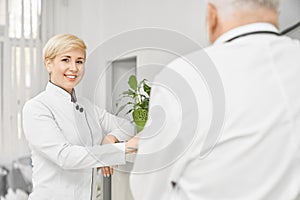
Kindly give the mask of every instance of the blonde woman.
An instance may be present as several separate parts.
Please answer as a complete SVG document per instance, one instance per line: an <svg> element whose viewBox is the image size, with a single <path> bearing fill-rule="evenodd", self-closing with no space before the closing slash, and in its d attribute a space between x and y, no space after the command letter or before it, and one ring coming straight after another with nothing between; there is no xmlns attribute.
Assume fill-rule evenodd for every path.
<svg viewBox="0 0 300 200"><path fill-rule="evenodd" d="M102 171L105 176L112 174L112 168L104 166L120 165L125 163L125 154L131 152L127 146L136 146L137 138L132 139L128 142L124 143L118 143L116 142L128 140L134 134L134 129L128 121L119 118L93 105L85 99L76 98L74 87L81 81L85 70L86 50L86 46L84 42L76 36L69 34L55 36L48 41L43 50L43 57L45 66L49 74L50 79L45 90L25 104L23 111L23 122L24 132L29 144L31 150L33 166L33 191L30 195L29 200L85 200L92 199L95 168L102 167ZM124 129L128 134L124 133Z"/></svg>

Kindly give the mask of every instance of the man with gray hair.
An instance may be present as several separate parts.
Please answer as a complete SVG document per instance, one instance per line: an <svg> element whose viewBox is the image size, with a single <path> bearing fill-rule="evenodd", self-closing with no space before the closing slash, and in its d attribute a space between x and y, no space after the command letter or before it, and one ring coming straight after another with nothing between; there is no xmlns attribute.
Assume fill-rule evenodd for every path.
<svg viewBox="0 0 300 200"><path fill-rule="evenodd" d="M224 87L225 99L225 118L221 135L211 152L205 157L194 156L193 158L183 159L170 167L165 178L162 173L158 178L142 183L143 187L150 192L143 196L133 190L136 199L169 199L192 200L295 200L300 199L300 85L300 42L287 37L280 35L278 29L278 14L279 0L208 0L207 9L207 26L209 39L212 45L205 50L217 69ZM169 68L181 68L183 73L189 66L177 61L170 64ZM150 189L156 184L163 188L164 196ZM201 51L193 54L195 59L201 59ZM152 92L151 97L159 96L163 99L162 94ZM199 146L203 146L203 141L198 141ZM164 185L166 179L169 184Z"/></svg>
<svg viewBox="0 0 300 200"><path fill-rule="evenodd" d="M300 198L300 95L300 43L278 33L278 14L279 0L208 0L207 15L207 24L209 40L213 45L205 50L216 66L223 82L226 99L226 111L224 124L220 139L210 154L204 159L195 159L187 164L180 172L181 176L176 181L176 185L171 193L175 197L182 199L213 200L292 200Z"/></svg>

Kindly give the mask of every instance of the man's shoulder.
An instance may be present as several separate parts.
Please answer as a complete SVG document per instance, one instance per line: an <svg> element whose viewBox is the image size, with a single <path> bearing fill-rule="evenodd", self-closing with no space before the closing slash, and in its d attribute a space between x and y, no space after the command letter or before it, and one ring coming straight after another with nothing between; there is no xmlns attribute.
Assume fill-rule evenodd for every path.
<svg viewBox="0 0 300 200"><path fill-rule="evenodd" d="M167 69L168 68L172 69L179 68L184 70L184 67L192 66L196 65L197 61L201 61L203 64L203 61L208 60L210 60L209 54L205 50L209 48L205 48L194 51L188 54L182 55L178 57L172 61L167 65Z"/></svg>
<svg viewBox="0 0 300 200"><path fill-rule="evenodd" d="M287 36L283 36L281 37L282 41L281 40L282 44L290 45L296 48L300 48L300 40L291 38L292 37Z"/></svg>

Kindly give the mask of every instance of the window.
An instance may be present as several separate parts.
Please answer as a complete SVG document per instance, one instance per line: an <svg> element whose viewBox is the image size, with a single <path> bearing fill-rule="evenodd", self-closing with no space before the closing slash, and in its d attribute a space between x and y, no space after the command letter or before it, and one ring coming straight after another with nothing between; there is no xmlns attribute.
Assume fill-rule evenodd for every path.
<svg viewBox="0 0 300 200"><path fill-rule="evenodd" d="M0 146L1 154L6 156L6 158L0 158L6 160L12 160L23 154L28 148L22 132L22 116L21 114L24 103L30 98L42 90L44 86L42 83L47 81L47 76L40 75L43 69L41 56L43 40L42 39L42 0L0 0L0 68L1 66L0 75L0 89L1 97L0 101L1 127L0 136L1 142Z"/></svg>
<svg viewBox="0 0 300 200"><path fill-rule="evenodd" d="M5 2L6 4L5 0L0 0L0 26L4 26L5 24L5 18L6 20L5 15L5 10L6 6Z"/></svg>
<svg viewBox="0 0 300 200"><path fill-rule="evenodd" d="M2 143L3 139L2 134L1 135L3 128L2 130L3 124L3 77L2 79L3 75L3 58L2 60L3 56L3 42L0 42L0 59L1 57L0 62L0 139L1 143ZM0 143L1 147L3 144L1 144Z"/></svg>
<svg viewBox="0 0 300 200"><path fill-rule="evenodd" d="M39 22L38 24L41 14L41 0L11 0L8 2L9 16L8 14L9 20L9 37L12 38L20 38L24 37L26 39L37 39L38 35L39 35L38 30Z"/></svg>

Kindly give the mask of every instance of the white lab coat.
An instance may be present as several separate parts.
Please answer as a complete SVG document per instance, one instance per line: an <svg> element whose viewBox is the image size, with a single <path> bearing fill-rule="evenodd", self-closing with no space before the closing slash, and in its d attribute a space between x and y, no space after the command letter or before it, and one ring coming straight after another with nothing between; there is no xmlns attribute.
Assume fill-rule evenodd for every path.
<svg viewBox="0 0 300 200"><path fill-rule="evenodd" d="M93 168L104 166L118 165L125 163L125 143L106 145L100 145L104 134L111 133L115 135L119 140L125 140L135 133L131 124L125 120L118 118L95 106L85 99L80 99L75 103L71 102L71 95L61 88L49 82L45 91L27 102L23 109L23 126L25 135L31 150L33 166L33 191L30 195L29 200L86 200L91 199L91 190L93 183ZM83 112L80 112L80 108L84 108ZM126 129L126 134L123 133Z"/></svg>
<svg viewBox="0 0 300 200"><path fill-rule="evenodd" d="M300 199L300 81L300 42L287 37L268 34L262 34L250 35L236 39L229 43L224 42L230 39L242 34L254 31L277 31L276 27L266 23L254 23L234 29L224 34L210 47L205 50L215 65L223 83L225 95L225 119L221 135L212 152L201 160L197 155L205 140L206 128L211 121L203 119L197 131L198 137L188 150L169 166L155 171L142 165L147 159L147 153L151 153L172 138L171 134L173 130L164 129L153 137L141 142L133 171L140 172L131 174L131 189L136 200L166 199L171 200L267 200ZM151 96L150 110L155 106L165 106L165 113L169 113L165 119L165 124L172 124L176 127L181 117L171 118L173 112L177 116L179 112L170 94L156 85ZM198 86L204 85L202 79L195 80L195 73L189 64L180 58L167 67L182 74L191 82L198 83L191 86L198 91L194 93L200 97L202 93L207 93L206 89ZM196 112L192 108L199 109L198 117L202 120L201 113L206 113L210 119L212 111L206 107L203 94L202 101L190 106L190 113ZM152 166L156 167L171 155L162 151L155 159L149 160ZM201 61L205 64L205 57L203 60L203 51L193 53ZM150 118L156 118L155 112L150 112ZM140 173L143 168L149 173ZM162 79L160 74L157 79Z"/></svg>

